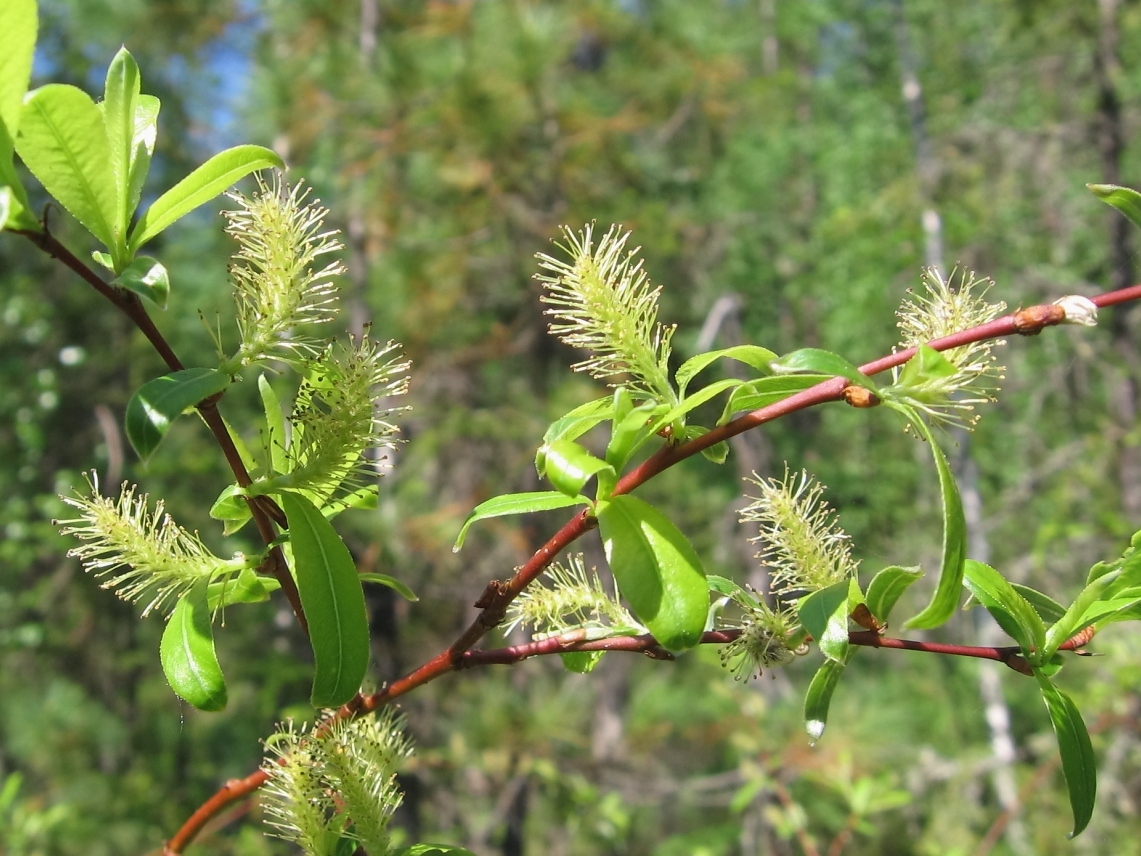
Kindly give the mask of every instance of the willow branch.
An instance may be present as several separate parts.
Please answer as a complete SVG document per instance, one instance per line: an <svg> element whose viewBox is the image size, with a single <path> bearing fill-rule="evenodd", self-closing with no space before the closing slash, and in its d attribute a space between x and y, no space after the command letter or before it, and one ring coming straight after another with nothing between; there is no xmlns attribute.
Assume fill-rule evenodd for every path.
<svg viewBox="0 0 1141 856"><path fill-rule="evenodd" d="M515 662L540 653L526 653L515 646L512 654L470 650L489 630L498 625L512 600L550 565L561 551L598 524L585 510L575 515L506 581L491 581L477 603L482 611L462 635L446 649L412 671L369 696L357 695L339 710L335 716L345 718L373 711L444 674L478 665L481 657ZM682 445L667 445L620 479L612 495L627 494L663 471L717 443L784 416L822 403L843 400L848 381L835 377L774 404L752 411ZM980 341L1015 335L1034 335L1065 320L1061 308L1050 304L1026 308L995 320L928 343L935 350L942 351ZM245 798L265 782L264 774L256 773L242 780L233 780L194 813L167 845L167 853L181 853L211 816L235 800ZM1008 664L1018 649L953 646L907 640L886 640L873 632L876 642L859 631L849 635L854 644L870 647L895 648L995 660ZM644 653L662 649L649 637L622 637L615 639L574 642L564 650L548 640L528 645L548 643L555 646L546 654L588 650L636 650ZM916 349L909 347L860 366L860 372L871 376L901 365L913 356ZM1141 284L1089 298L1100 308L1141 299ZM708 642L728 642L731 631L714 631Z"/></svg>

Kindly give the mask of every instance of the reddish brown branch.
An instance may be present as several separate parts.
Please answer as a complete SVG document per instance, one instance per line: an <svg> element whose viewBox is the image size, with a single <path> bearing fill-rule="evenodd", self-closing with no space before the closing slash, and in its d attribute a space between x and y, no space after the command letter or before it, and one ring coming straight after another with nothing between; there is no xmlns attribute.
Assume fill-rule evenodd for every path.
<svg viewBox="0 0 1141 856"><path fill-rule="evenodd" d="M566 647L550 640L506 649L511 654L469 650L492 628L498 624L513 598L553 562L558 554L597 523L585 510L573 517L507 581L491 584L480 600L481 613L456 641L430 660L372 695L355 697L338 711L337 717L349 717L374 710L443 674L483 663L514 662L541 654L591 650L648 650L659 647L652 637L624 637L620 639L575 642ZM668 468L724 440L794 412L826 402L843 400L847 379L833 378L767 407L757 409L680 446L666 445L618 481L613 495L627 494ZM1021 310L993 321L928 343L933 349L941 351L971 343L1014 335L1034 335L1046 327L1062 323L1063 317L1052 304ZM981 648L902 640L887 640L872 631L858 631L849 635L852 644L992 659L1022 671L1014 657L1019 655L1017 648ZM182 852L211 814L202 807L186 822L168 847L170 853ZM859 367L864 374L873 375L904 364L916 351L912 347L880 358ZM1141 284L1090 298L1100 308L1141 298ZM260 787L261 780L244 792L234 793L230 785L210 799L213 813ZM718 638L702 641L727 642L729 631L717 631ZM531 650L529 646L546 644L554 647Z"/></svg>

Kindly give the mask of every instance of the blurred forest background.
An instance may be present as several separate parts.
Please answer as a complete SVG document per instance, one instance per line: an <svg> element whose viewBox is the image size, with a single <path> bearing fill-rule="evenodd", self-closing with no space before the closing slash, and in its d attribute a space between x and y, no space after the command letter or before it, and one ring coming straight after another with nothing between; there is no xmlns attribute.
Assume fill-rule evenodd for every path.
<svg viewBox="0 0 1141 856"><path fill-rule="evenodd" d="M480 525L458 556L450 548L466 512L496 493L538 489L531 458L549 421L601 392L567 367L578 357L546 335L534 260L563 225L624 223L641 245L681 359L708 346L827 347L858 363L889 351L897 337L892 313L925 264L958 265L995 279L991 296L1014 307L1131 284L1136 260L1122 219L1085 191L1085 182L1140 181L1141 4L1130 0L449 0L43 0L34 82L69 81L97 94L113 52L125 42L163 105L151 193L223 147L245 141L272 145L311 184L344 234L346 327L403 342L414 363L409 412L377 512L345 514L340 526L363 568L400 576L422 599L410 605L380 587L369 590L377 683L419 664L466 627L483 586L525 560L562 520L555 514ZM810 749L801 721L802 696L819 654L747 685L733 681L707 649L668 664L613 653L591 677L565 674L556 658L449 676L401 700L419 749L402 780L407 796L398 821L413 839L449 841L485 854L1000 854L1133 852L1141 826L1141 731L1136 632L1120 624L1061 676L1089 722L1101 765L1099 803L1090 829L1074 843L1048 719L1027 679L1001 667L902 652L864 651L847 671L822 744ZM309 650L281 600L241 610L217 635L231 699L224 714L201 714L178 702L164 682L156 650L162 627L87 579L49 519L68 515L59 501L94 465L107 488L135 480L222 553L256 546L221 536L206 510L229 478L222 458L195 420L183 420L145 472L125 446L119 425L131 391L165 370L144 340L91 289L15 236L1 236L0 262L0 853L105 855L151 852L227 778L251 773L273 724L288 715L308 719ZM1006 386L975 432L954 449L973 526L970 555L1063 599L1141 524L1136 313L1109 310L1096 330L1056 329L1001 349ZM669 511L716 573L758 581L748 532L734 520L743 475L806 468L823 481L868 575L887 564L934 566L939 554L938 490L928 454L883 414L836 407L798 415L737 440L724 467L692 460L648 484L643 495ZM211 363L212 346L199 318L232 331L226 272L229 245L215 203L169 230L152 252L172 271L173 306L156 318L188 365ZM215 829L190 852L257 855L290 851L241 819ZM1003 637L969 611L932 638L988 644ZM222 412L237 426L255 414L256 390L249 383L226 396Z"/></svg>

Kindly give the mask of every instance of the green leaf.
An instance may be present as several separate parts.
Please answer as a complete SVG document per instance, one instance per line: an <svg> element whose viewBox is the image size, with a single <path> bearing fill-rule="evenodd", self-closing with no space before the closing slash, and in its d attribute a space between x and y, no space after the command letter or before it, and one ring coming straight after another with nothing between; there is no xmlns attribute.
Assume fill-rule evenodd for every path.
<svg viewBox="0 0 1141 856"><path fill-rule="evenodd" d="M1065 614L1065 607L1045 594L1029 587L1016 583L1012 583L1013 588L1033 606L1043 620L1052 623L1057 621Z"/></svg>
<svg viewBox="0 0 1141 856"><path fill-rule="evenodd" d="M223 489L211 507L209 513L210 517L224 522L224 535L230 535L239 530L251 519L252 513L246 498L246 493L245 489L236 484L232 484Z"/></svg>
<svg viewBox="0 0 1141 856"><path fill-rule="evenodd" d="M964 585L995 619L1006 633L1017 642L1028 661L1033 665L1038 665L1045 643L1045 627L1041 618L1028 601L1024 598L991 566L972 560L966 560L964 567Z"/></svg>
<svg viewBox="0 0 1141 856"><path fill-rule="evenodd" d="M679 395L683 397L688 384L694 376L719 359L727 358L741 362L766 374L770 372L769 364L777 357L775 353L762 347L751 345L740 345L696 355L683 363L674 375L679 388Z"/></svg>
<svg viewBox="0 0 1141 856"><path fill-rule="evenodd" d="M38 230L37 220L28 213L28 201L13 164L14 143L19 126L23 101L30 79L37 28L37 12L35 0L4 0L0 5L0 187L9 188L5 214L0 219L0 228L22 228Z"/></svg>
<svg viewBox="0 0 1141 856"><path fill-rule="evenodd" d="M47 84L26 95L15 148L23 161L48 192L92 234L114 253L120 239L116 225L117 200L106 135L101 112L89 96L78 88L64 84Z"/></svg>
<svg viewBox="0 0 1141 856"><path fill-rule="evenodd" d="M919 568L906 568L898 566L889 566L878 572L869 584L866 595L866 605L874 617L882 624L887 624L892 609L900 596L916 581L923 575Z"/></svg>
<svg viewBox="0 0 1141 856"><path fill-rule="evenodd" d="M315 675L310 702L317 708L336 707L346 702L359 691L369 661L369 632L364 597L357 571L348 549L332 526L312 503L299 493L286 492L281 494L281 502L288 521L298 590L309 627L309 634L315 660Z"/></svg>
<svg viewBox="0 0 1141 856"><path fill-rule="evenodd" d="M634 453L655 434L655 425L652 416L654 410L659 408L657 404L649 403L632 409L619 420L616 412L615 421L605 455L605 459L616 472L620 471Z"/></svg>
<svg viewBox="0 0 1141 856"><path fill-rule="evenodd" d="M147 460L165 436L172 422L185 411L205 399L226 389L232 380L229 376L215 369L207 368L191 368L169 374L146 383L131 397L126 410L126 432L133 447L143 462Z"/></svg>
<svg viewBox="0 0 1141 856"><path fill-rule="evenodd" d="M421 843L408 848L399 852L396 856L477 856L474 853L461 847L433 844Z"/></svg>
<svg viewBox="0 0 1141 856"><path fill-rule="evenodd" d="M132 253L183 216L222 193L243 177L258 170L273 167L284 169L284 162L271 150L260 146L242 145L224 151L212 157L168 191L160 196L139 221L131 233L128 246Z"/></svg>
<svg viewBox="0 0 1141 856"><path fill-rule="evenodd" d="M1043 654L1043 660L1051 658L1061 645L1100 617L1096 604L1112 600L1141 584L1141 553L1131 553L1117 569L1095 575L1094 571L1105 563L1096 564L1090 574L1091 579L1067 609L1064 615L1047 630Z"/></svg>
<svg viewBox="0 0 1141 856"><path fill-rule="evenodd" d="M165 676L175 693L198 709L206 711L221 711L227 703L227 693L223 676L215 652L207 595L209 580L205 577L179 600L169 619L160 643L160 658Z"/></svg>
<svg viewBox="0 0 1141 856"><path fill-rule="evenodd" d="M469 529L477 521L495 517L551 510L578 505L590 505L590 500L583 496L571 497L561 492L553 491L544 491L512 494L496 497L481 503L471 512L460 530L452 550L457 553L462 547Z"/></svg>
<svg viewBox="0 0 1141 856"><path fill-rule="evenodd" d="M734 389L741 386L743 381L736 379L723 379L710 384L684 399L678 404L666 412L654 423L653 428L655 433L663 427L677 421L702 404L708 401L727 389Z"/></svg>
<svg viewBox="0 0 1141 856"><path fill-rule="evenodd" d="M829 708L832 696L847 663L826 659L814 675L806 694L804 708L805 728L813 745L822 737L826 727Z"/></svg>
<svg viewBox="0 0 1141 856"><path fill-rule="evenodd" d="M815 348L805 348L791 352L770 363L771 370L777 374L785 374L806 372L816 374L842 377L854 384L872 391L877 392L876 384L855 366L842 357L832 352Z"/></svg>
<svg viewBox="0 0 1141 856"><path fill-rule="evenodd" d="M122 46L109 66L105 82L104 99L101 106L109 152L109 161L115 184L117 205L114 220L114 232L121 240L128 228L133 208L129 207L136 115L141 84L139 69L131 54ZM115 255L120 256L125 247L116 247Z"/></svg>
<svg viewBox="0 0 1141 856"><path fill-rule="evenodd" d="M951 469L943 452L934 439L931 430L913 409L891 403L894 407L907 415L916 429L926 441L933 455L939 479L943 517L942 565L936 591L931 601L925 609L906 623L905 628L928 629L944 624L956 611L960 599L966 547L966 529L961 500Z"/></svg>
<svg viewBox="0 0 1141 856"><path fill-rule="evenodd" d="M1036 675L1058 742L1064 777L1066 782L1073 816L1074 826L1068 837L1072 839L1085 829L1091 819L1096 798L1096 762L1090 738L1079 711L1071 699L1042 674L1036 671Z"/></svg>
<svg viewBox="0 0 1141 856"><path fill-rule="evenodd" d="M544 434L543 441L549 443L558 440L575 440L600 423L612 418L614 410L614 396L608 396L585 403L573 409L550 425Z"/></svg>
<svg viewBox="0 0 1141 856"><path fill-rule="evenodd" d="M719 425L729 422L734 413L741 411L753 411L776 403L816 385L831 379L831 375L800 374L802 375L772 376L746 382L733 390L717 423Z"/></svg>
<svg viewBox="0 0 1141 856"><path fill-rule="evenodd" d="M269 381L263 373L258 376L258 388L266 419L267 429L265 444L269 454L271 472L279 474L286 474L290 471L284 414L279 400Z"/></svg>
<svg viewBox="0 0 1141 856"><path fill-rule="evenodd" d="M564 666L569 671L582 674L590 674L602 659L604 651L576 651L559 654Z"/></svg>
<svg viewBox="0 0 1141 856"><path fill-rule="evenodd" d="M926 344L922 344L917 347L916 353L904 365L900 373L898 382L893 387L903 388L922 387L931 381L943 380L953 376L957 371L954 365L942 354Z"/></svg>
<svg viewBox="0 0 1141 856"><path fill-rule="evenodd" d="M265 602L272 592L280 588L280 584L277 580L260 576L251 568L245 568L238 575L216 583L211 583L208 589L208 604L211 611L235 604Z"/></svg>
<svg viewBox="0 0 1141 856"><path fill-rule="evenodd" d="M714 463L719 465L723 464L729 455L730 447L726 441L720 441L701 450L702 456ZM690 425L685 428L682 438L684 443L709 433L709 429L699 425Z"/></svg>
<svg viewBox="0 0 1141 856"><path fill-rule="evenodd" d="M1107 204L1115 208L1127 217L1134 225L1141 226L1141 194L1131 188L1116 185L1104 184L1086 184L1087 188L1096 196Z"/></svg>
<svg viewBox="0 0 1141 856"><path fill-rule="evenodd" d="M385 586L394 590L408 601L415 602L419 600L418 596L403 582L391 576L385 574L373 572L359 574L359 579L363 582L372 582Z"/></svg>
<svg viewBox="0 0 1141 856"><path fill-rule="evenodd" d="M685 536L660 512L637 497L622 494L598 505L599 527L607 559L622 594L630 604L634 614L667 650L678 651L692 647L700 641L709 605L708 584L698 556Z"/></svg>
<svg viewBox="0 0 1141 856"><path fill-rule="evenodd" d="M851 610L849 599L851 592L850 581L844 580L801 598L797 606L799 620L807 632L815 639L821 650L830 661L845 662L849 651L848 630L848 621Z"/></svg>
<svg viewBox="0 0 1141 856"><path fill-rule="evenodd" d="M132 261L110 284L120 286L149 300L162 310L166 308L170 288L168 272L165 267L154 258L146 256L139 256Z"/></svg>
<svg viewBox="0 0 1141 856"><path fill-rule="evenodd" d="M128 179L126 208L128 212L128 221L138 207L149 170L157 136L157 122L161 104L160 100L153 95L142 94L135 100L134 133L131 144L130 170Z"/></svg>
<svg viewBox="0 0 1141 856"><path fill-rule="evenodd" d="M615 469L607 462L593 456L582 446L567 440L557 440L543 446L540 451L541 475L545 476L557 490L569 497L578 497L589 480L593 477L598 476L597 500L605 498L617 480Z"/></svg>

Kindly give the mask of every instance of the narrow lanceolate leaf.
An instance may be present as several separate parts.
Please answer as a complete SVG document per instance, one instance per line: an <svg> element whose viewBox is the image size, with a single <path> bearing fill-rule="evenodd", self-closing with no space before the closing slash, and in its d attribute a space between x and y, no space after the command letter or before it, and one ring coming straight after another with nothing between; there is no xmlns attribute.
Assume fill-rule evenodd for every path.
<svg viewBox="0 0 1141 856"><path fill-rule="evenodd" d="M611 437L605 453L606 462L610 464L616 472L620 471L630 458L655 432L652 415L658 405L646 404L631 410L620 419L616 418L612 426Z"/></svg>
<svg viewBox="0 0 1141 856"><path fill-rule="evenodd" d="M698 556L684 535L660 512L637 497L623 495L612 498L598 507L599 528L608 562L622 594L630 604L635 616L646 626L663 647L676 651L692 647L700 641L709 605L708 584Z"/></svg>
<svg viewBox="0 0 1141 856"><path fill-rule="evenodd" d="M899 597L923 574L918 568L905 568L897 566L891 566L883 569L874 576L868 587L865 602L872 615L882 624L886 625L892 610Z"/></svg>
<svg viewBox="0 0 1141 856"><path fill-rule="evenodd" d="M109 162L114 178L116 193L116 208L114 220L115 233L120 236L125 235L132 211L128 209L130 193L130 172L135 131L135 115L141 86L139 68L130 53L123 46L114 57L107 72L102 110L109 152Z"/></svg>
<svg viewBox="0 0 1141 856"><path fill-rule="evenodd" d="M145 384L132 397L126 409L126 432L133 447L142 460L147 460L165 436L174 420L185 411L207 398L226 389L231 381L229 375L211 368L191 368L160 377Z"/></svg>
<svg viewBox="0 0 1141 856"><path fill-rule="evenodd" d="M419 601L418 597L411 588L401 581L391 576L385 574L373 572L359 574L359 579L363 582L374 582L392 589L407 600L414 602Z"/></svg>
<svg viewBox="0 0 1141 856"><path fill-rule="evenodd" d="M36 0L5 0L0 5L0 187L10 188L7 195L6 212L0 220L0 227L37 229L37 223L29 213L26 195L13 165L14 143L20 121L23 99L29 83L37 28Z"/></svg>
<svg viewBox="0 0 1141 856"><path fill-rule="evenodd" d="M857 367L842 357L832 352L814 348L803 348L785 355L770 364L772 371L778 374L784 374L804 372L842 377L857 385L873 391L877 390L875 383L867 376L861 373Z"/></svg>
<svg viewBox="0 0 1141 856"><path fill-rule="evenodd" d="M15 147L23 161L48 192L93 235L110 249L115 247L118 236L115 224L117 200L106 135L101 112L90 97L80 89L66 84L48 84L29 93L25 98Z"/></svg>
<svg viewBox="0 0 1141 856"><path fill-rule="evenodd" d="M614 396L606 396L586 403L573 409L552 423L545 432L543 438L545 443L561 440L573 441L600 423L612 418L614 406Z"/></svg>
<svg viewBox="0 0 1141 856"><path fill-rule="evenodd" d="M558 491L545 491L505 495L488 500L474 508L464 523L453 547L453 552L458 552L462 547L469 529L477 521L495 517L558 509L580 504L589 505L590 500L582 496L572 497Z"/></svg>
<svg viewBox="0 0 1141 856"><path fill-rule="evenodd" d="M795 374L770 376L747 382L735 388L730 395L722 414L717 423L719 425L727 423L736 412L756 410L774 404L820 383L831 379L831 375L817 374Z"/></svg>
<svg viewBox="0 0 1141 856"><path fill-rule="evenodd" d="M204 578L179 600L168 622L160 643L160 658L165 676L175 693L198 709L206 711L220 711L227 704L227 693L223 675L215 651L207 593L210 580Z"/></svg>
<svg viewBox="0 0 1141 856"><path fill-rule="evenodd" d="M348 701L360 688L369 660L369 634L363 591L352 557L340 537L313 503L299 494L286 492L279 497L288 521L298 590L307 620L315 661L315 675L310 702L316 707L336 707Z"/></svg>
<svg viewBox="0 0 1141 856"><path fill-rule="evenodd" d="M1141 226L1141 194L1131 188L1116 185L1104 184L1087 184L1087 188L1100 199L1118 210L1137 226Z"/></svg>
<svg viewBox="0 0 1141 856"><path fill-rule="evenodd" d="M157 136L157 121L161 103L157 97L142 93L136 98L127 187L126 209L130 218L138 207L145 181L148 174Z"/></svg>
<svg viewBox="0 0 1141 856"><path fill-rule="evenodd" d="M845 663L832 660L825 660L812 679L806 694L804 709L805 727L811 741L814 745L822 736L826 727L829 708L832 696L845 667Z"/></svg>
<svg viewBox="0 0 1141 856"><path fill-rule="evenodd" d="M424 843L413 846L399 852L396 856L475 856L475 854L468 850L458 846L442 845Z"/></svg>
<svg viewBox="0 0 1141 856"><path fill-rule="evenodd" d="M130 235L129 249L132 253L186 214L221 194L243 177L258 170L274 167L284 169L284 162L271 150L260 146L244 145L232 148L215 155L168 191L161 195L139 221Z"/></svg>
<svg viewBox="0 0 1141 856"><path fill-rule="evenodd" d="M1035 673L1045 701L1058 742L1063 771L1073 815L1074 827L1068 837L1073 838L1083 831L1091 819L1096 797L1096 763L1090 738L1079 711L1071 699L1040 672Z"/></svg>
<svg viewBox="0 0 1141 856"><path fill-rule="evenodd" d="M683 363L676 372L675 378L679 388L679 394L684 395L687 386L694 376L719 359L732 359L743 363L765 374L770 373L769 365L777 356L774 352L762 347L751 345L742 345L698 354Z"/></svg>
<svg viewBox="0 0 1141 856"><path fill-rule="evenodd" d="M677 405L666 412L656 420L653 427L655 431L680 419L696 408L725 391L740 387L743 382L737 379L730 378L716 381L686 397Z"/></svg>
<svg viewBox="0 0 1141 856"><path fill-rule="evenodd" d="M1014 589L1012 585L993 568L983 563L967 559L964 568L964 584L975 598L982 604L1008 635L1016 641L1031 664L1036 665L1043 652L1046 632L1043 620L1026 599Z"/></svg>
<svg viewBox="0 0 1141 856"><path fill-rule="evenodd" d="M935 594L926 608L904 625L908 628L929 629L943 624L954 614L960 599L966 547L966 529L960 495L948 462L927 424L909 408L904 408L916 430L924 437L932 453L938 474L943 514L943 538L941 571Z"/></svg>
<svg viewBox="0 0 1141 856"><path fill-rule="evenodd" d="M284 416L279 399L265 375L261 374L258 378L258 387L266 419L267 430L266 443L269 455L270 468L273 473L287 474L290 468Z"/></svg>

